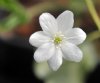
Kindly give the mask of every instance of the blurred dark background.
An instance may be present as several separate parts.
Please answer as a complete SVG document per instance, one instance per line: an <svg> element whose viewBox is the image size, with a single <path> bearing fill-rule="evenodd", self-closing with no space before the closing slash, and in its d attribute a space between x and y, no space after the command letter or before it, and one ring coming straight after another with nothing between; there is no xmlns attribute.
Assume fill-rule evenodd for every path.
<svg viewBox="0 0 100 83"><path fill-rule="evenodd" d="M32 48L31 50L24 48L23 48L16 46L10 44L1 40L0 41L0 83L35 83L33 82L38 83L43 83L43 81L38 79L34 74L32 69L32 65L34 65L33 60L33 52Z"/></svg>

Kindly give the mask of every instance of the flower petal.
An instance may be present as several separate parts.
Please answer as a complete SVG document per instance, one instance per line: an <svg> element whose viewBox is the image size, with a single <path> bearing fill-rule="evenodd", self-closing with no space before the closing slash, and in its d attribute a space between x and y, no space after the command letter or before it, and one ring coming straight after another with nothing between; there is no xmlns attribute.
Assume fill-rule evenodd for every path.
<svg viewBox="0 0 100 83"><path fill-rule="evenodd" d="M76 45L78 45L82 43L83 43L83 42L86 38L86 34L82 29L78 28L73 28L73 29L69 31L66 35L66 37L67 41Z"/></svg>
<svg viewBox="0 0 100 83"><path fill-rule="evenodd" d="M60 31L65 32L67 29L67 32L69 28L70 30L73 26L74 20L73 16L74 16L72 12L68 10L65 11L57 17L57 21L59 30L62 30Z"/></svg>
<svg viewBox="0 0 100 83"><path fill-rule="evenodd" d="M44 13L39 17L39 21L41 26L43 30L46 34L55 34L53 33L57 32L58 29L56 19L53 17L54 16L49 13Z"/></svg>
<svg viewBox="0 0 100 83"><path fill-rule="evenodd" d="M39 31L34 33L30 36L29 40L30 44L36 47L38 47L45 43L49 41L50 38L43 33L43 31Z"/></svg>
<svg viewBox="0 0 100 83"><path fill-rule="evenodd" d="M34 59L38 62L46 61L52 57L53 56L55 52L55 48L54 44L49 42L50 43L46 43L42 45L35 51L34 55Z"/></svg>
<svg viewBox="0 0 100 83"><path fill-rule="evenodd" d="M54 70L57 71L55 70L59 70L58 69L62 64L62 53L60 48L57 48L55 53L54 56L51 57L48 61L49 66Z"/></svg>
<svg viewBox="0 0 100 83"><path fill-rule="evenodd" d="M75 45L71 43L67 42L63 44L62 43L61 47L63 55L63 57L67 60L71 61L80 62L82 58L83 55L80 49Z"/></svg>

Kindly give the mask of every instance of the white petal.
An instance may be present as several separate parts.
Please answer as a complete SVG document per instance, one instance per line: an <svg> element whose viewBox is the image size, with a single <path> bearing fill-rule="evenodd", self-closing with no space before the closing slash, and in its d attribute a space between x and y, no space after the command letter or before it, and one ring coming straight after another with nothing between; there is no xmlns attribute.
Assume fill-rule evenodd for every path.
<svg viewBox="0 0 100 83"><path fill-rule="evenodd" d="M82 29L78 28L73 28L73 29L69 31L66 35L66 38L68 42L78 45L82 43L83 43L83 42L86 38L86 34Z"/></svg>
<svg viewBox="0 0 100 83"><path fill-rule="evenodd" d="M74 20L73 16L74 17L73 13L71 11L67 10L65 11L57 17L57 21L59 30L63 31L61 32L67 31L73 27Z"/></svg>
<svg viewBox="0 0 100 83"><path fill-rule="evenodd" d="M54 44L50 43L46 43L44 44L37 49L34 54L34 59L38 62L46 61L51 58L54 54L55 52L55 48Z"/></svg>
<svg viewBox="0 0 100 83"><path fill-rule="evenodd" d="M55 70L59 70L58 69L62 64L62 56L63 56L60 48L57 48L55 53L48 61L49 66L54 70L57 71Z"/></svg>
<svg viewBox="0 0 100 83"><path fill-rule="evenodd" d="M39 31L34 33L30 36L29 40L30 44L36 47L38 47L45 43L49 41L49 37L44 34L43 31Z"/></svg>
<svg viewBox="0 0 100 83"><path fill-rule="evenodd" d="M62 44L61 49L62 49L63 57L67 60L71 61L80 62L82 58L83 55L81 51L76 45L66 42L67 43Z"/></svg>
<svg viewBox="0 0 100 83"><path fill-rule="evenodd" d="M39 21L41 26L43 30L46 34L55 34L53 33L57 32L58 29L56 19L49 13L44 13L40 16Z"/></svg>

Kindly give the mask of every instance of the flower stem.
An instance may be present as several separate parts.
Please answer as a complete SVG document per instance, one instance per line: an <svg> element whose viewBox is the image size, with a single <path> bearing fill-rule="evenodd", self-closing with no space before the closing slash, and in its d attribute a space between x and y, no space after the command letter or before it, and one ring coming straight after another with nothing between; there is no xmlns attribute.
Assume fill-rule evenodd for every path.
<svg viewBox="0 0 100 83"><path fill-rule="evenodd" d="M98 16L94 6L92 0L85 0L86 3L89 11L96 25L98 29L99 31L100 29L100 21L99 16Z"/></svg>
<svg viewBox="0 0 100 83"><path fill-rule="evenodd" d="M92 33L88 34L87 43L88 41L91 42L99 38L100 38L100 31L93 31L95 32L90 32Z"/></svg>

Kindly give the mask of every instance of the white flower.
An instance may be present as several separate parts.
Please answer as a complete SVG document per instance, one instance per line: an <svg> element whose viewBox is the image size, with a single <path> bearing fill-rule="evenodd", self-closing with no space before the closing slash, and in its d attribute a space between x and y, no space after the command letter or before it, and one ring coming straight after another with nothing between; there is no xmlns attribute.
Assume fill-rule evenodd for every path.
<svg viewBox="0 0 100 83"><path fill-rule="evenodd" d="M63 60L63 58L67 60L72 61L78 62L81 61L82 57L83 56L81 50L76 46L82 43L86 38L86 34L82 29L78 28L72 28L73 26L74 21L73 17L73 13L71 11L67 10L66 10L55 19L50 13L43 13L39 18L40 26L42 27L43 31L39 31L32 34L29 40L30 44L31 44L36 47L37 47L39 48L35 51L34 55L34 59L38 62L47 61L49 65L53 70L57 70L61 65Z"/></svg>

